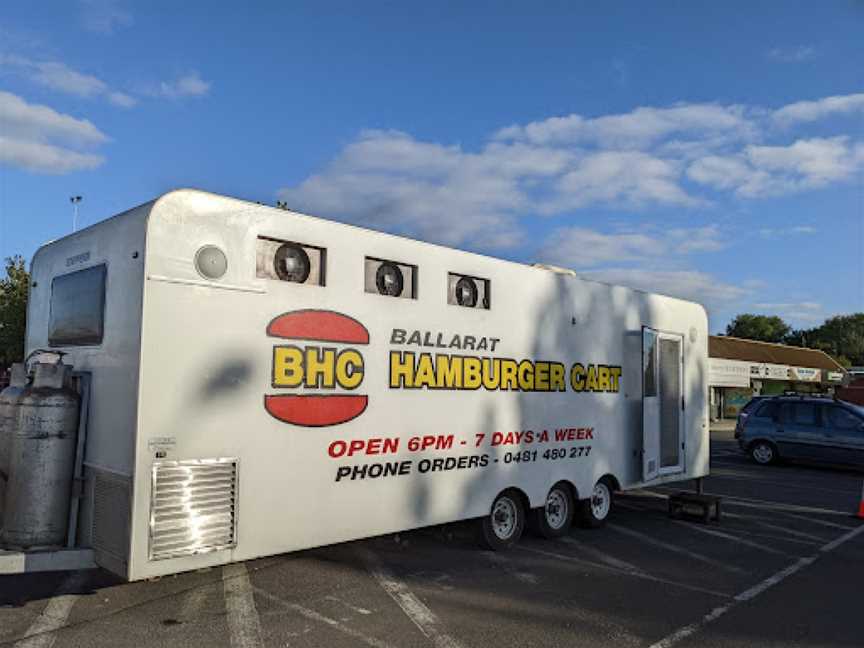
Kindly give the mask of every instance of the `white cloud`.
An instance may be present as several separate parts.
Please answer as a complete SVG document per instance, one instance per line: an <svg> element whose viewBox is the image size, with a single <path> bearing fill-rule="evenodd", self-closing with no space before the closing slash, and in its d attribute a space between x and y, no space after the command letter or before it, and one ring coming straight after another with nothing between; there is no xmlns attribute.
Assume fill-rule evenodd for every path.
<svg viewBox="0 0 864 648"><path fill-rule="evenodd" d="M813 60L818 55L814 47L804 45L792 48L774 48L768 51L767 56L776 61L787 63L795 63Z"/></svg>
<svg viewBox="0 0 864 648"><path fill-rule="evenodd" d="M846 135L829 138L800 139L787 146L766 146L748 145L740 153L729 156L708 156L695 161L688 167L687 176L695 182L722 190L732 189L741 197L761 197L793 193L806 190L816 189L853 179L856 172L864 166L864 147L861 143L853 144Z"/></svg>
<svg viewBox="0 0 864 648"><path fill-rule="evenodd" d="M800 122L810 122L822 119L832 115L864 112L864 93L826 97L818 100L797 102L784 106L773 113L772 118L781 125L789 125Z"/></svg>
<svg viewBox="0 0 864 648"><path fill-rule="evenodd" d="M558 197L546 210L554 212L599 203L639 206L647 203L690 206L702 204L700 200L687 194L678 184L680 173L678 165L673 162L638 151L605 151L584 156L557 183Z"/></svg>
<svg viewBox="0 0 864 648"><path fill-rule="evenodd" d="M816 137L799 135L790 140L785 129L777 129L777 114L804 114L788 106L775 113L759 106L704 104L679 104L664 108L640 107L628 113L591 117L574 114L507 127L491 134L486 142L470 150L455 144L419 140L404 132L368 130L340 150L331 162L296 185L279 189L279 197L298 209L452 245L518 245L524 219L574 214L587 208L646 209L665 207L678 210L711 208L725 199L752 199L824 188L852 180L864 163L864 144L844 135ZM825 115L856 105L856 94L817 102ZM681 242L693 252L716 250L718 242L709 237ZM158 94L175 94L164 88Z"/></svg>
<svg viewBox="0 0 864 648"><path fill-rule="evenodd" d="M105 159L98 155L77 152L69 149L36 141L30 141L0 136L0 164L11 166L39 173L60 174L81 170L92 169L102 164Z"/></svg>
<svg viewBox="0 0 864 648"><path fill-rule="evenodd" d="M119 0L78 0L82 10L82 22L85 28L89 31L106 34L112 34L117 28L131 26L134 21L132 14L126 3Z"/></svg>
<svg viewBox="0 0 864 648"><path fill-rule="evenodd" d="M591 143L606 148L641 148L672 135L686 135L702 138L719 134L743 138L751 136L754 131L754 125L745 114L745 108L736 105L724 106L713 104L681 104L666 108L640 107L629 113L589 118L576 114L533 122L523 126L515 125L502 129L495 134L495 138L504 141L517 140L542 145L570 145L578 143Z"/></svg>
<svg viewBox="0 0 864 648"><path fill-rule="evenodd" d="M807 225L797 225L783 228L761 228L759 231L760 236L767 239L773 239L787 236L812 234L818 231L815 227Z"/></svg>
<svg viewBox="0 0 864 648"><path fill-rule="evenodd" d="M626 231L613 233L606 233L578 226L560 228L552 233L541 247L538 254L540 261L566 267L583 268L595 267L607 263L643 262L661 258L666 259L701 252L710 252L723 249L727 244L718 226L713 224L702 227L663 229L653 232Z"/></svg>
<svg viewBox="0 0 864 648"><path fill-rule="evenodd" d="M786 320L791 320L804 323L820 322L826 319L827 315L821 303L812 301L799 301L797 302L766 302L754 303L753 307L761 311L766 314L777 315Z"/></svg>
<svg viewBox="0 0 864 648"><path fill-rule="evenodd" d="M85 98L104 97L113 104L123 107L133 107L137 102L134 98L127 94L110 89L106 83L97 77L79 72L60 62L54 61L38 61L15 55L0 56L0 68L23 75L33 82L56 91Z"/></svg>
<svg viewBox="0 0 864 648"><path fill-rule="evenodd" d="M201 78L198 72L193 71L188 74L183 75L172 81L163 81L156 86L145 89L145 93L150 95L171 98L200 97L208 94L211 86L211 82L205 81Z"/></svg>
<svg viewBox="0 0 864 648"><path fill-rule="evenodd" d="M108 138L89 121L60 113L47 106L27 103L22 97L0 90L0 132L2 136L0 143L0 161L7 165L44 173L64 173L76 170L89 169L99 165L103 160L100 156L74 149L92 147L107 142Z"/></svg>
<svg viewBox="0 0 864 648"><path fill-rule="evenodd" d="M723 282L713 275L695 270L656 270L632 268L610 268L579 273L581 276L617 285L621 285L650 292L658 293L702 303L710 308L738 300L747 295L749 291L743 287Z"/></svg>

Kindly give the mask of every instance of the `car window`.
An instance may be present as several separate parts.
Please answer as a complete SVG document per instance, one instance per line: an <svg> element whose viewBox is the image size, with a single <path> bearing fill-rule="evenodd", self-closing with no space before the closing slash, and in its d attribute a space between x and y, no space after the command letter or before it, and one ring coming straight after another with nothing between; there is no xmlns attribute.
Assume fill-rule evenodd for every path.
<svg viewBox="0 0 864 648"><path fill-rule="evenodd" d="M859 429L863 420L845 408L833 406L825 407L825 413L827 416L827 422L830 427L841 429Z"/></svg>
<svg viewBox="0 0 864 648"><path fill-rule="evenodd" d="M778 404L774 402L765 402L752 414L756 418L764 418L768 419L775 418L778 410Z"/></svg>
<svg viewBox="0 0 864 648"><path fill-rule="evenodd" d="M785 403L782 407L782 420L788 424L816 426L817 422L817 408L815 403Z"/></svg>
<svg viewBox="0 0 864 648"><path fill-rule="evenodd" d="M758 406L762 399L752 399L741 409L741 413L749 414L753 410Z"/></svg>

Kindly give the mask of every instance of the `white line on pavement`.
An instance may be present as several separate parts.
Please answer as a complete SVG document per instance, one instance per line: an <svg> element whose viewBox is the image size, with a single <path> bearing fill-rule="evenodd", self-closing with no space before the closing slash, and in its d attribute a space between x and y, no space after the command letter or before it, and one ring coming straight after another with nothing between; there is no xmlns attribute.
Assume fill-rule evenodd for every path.
<svg viewBox="0 0 864 648"><path fill-rule="evenodd" d="M819 525L834 528L846 530L848 531L854 527L824 520L818 519L814 517L809 517L787 512L782 512L782 516L813 523Z"/></svg>
<svg viewBox="0 0 864 648"><path fill-rule="evenodd" d="M444 630L437 616L421 601L410 591L405 583L397 579L381 562L371 550L366 549L361 552L367 569L384 590L399 606L408 617L433 644L437 648L461 648L461 644Z"/></svg>
<svg viewBox="0 0 864 648"><path fill-rule="evenodd" d="M260 596L273 602L284 608L311 620L324 624L358 640L367 645L377 648L394 648L394 646L386 642L364 634L347 626L339 621L326 616L314 610L298 604L286 601L258 587L253 586L254 591Z"/></svg>
<svg viewBox="0 0 864 648"><path fill-rule="evenodd" d="M44 609L32 623L22 638L14 644L13 648L51 648L57 637L57 633L65 624L76 601L81 597L77 594L58 594L50 599ZM80 588L85 581L85 575L80 572L75 572L65 579L57 591L74 591Z"/></svg>
<svg viewBox="0 0 864 648"><path fill-rule="evenodd" d="M223 566L222 573L225 604L231 648L255 648L263 645L260 621L254 599L253 590L245 564L241 563L234 563Z"/></svg>
<svg viewBox="0 0 864 648"><path fill-rule="evenodd" d="M578 548L582 551L609 565L625 571L630 571L641 574L647 575L643 570L632 564L605 553L595 548L568 536L559 538L560 541Z"/></svg>
<svg viewBox="0 0 864 648"><path fill-rule="evenodd" d="M643 572L621 569L604 564L599 564L573 556L526 546L518 545L519 550L530 552L560 561L564 561L585 567L603 570L613 573L647 580L695 592L723 598L730 598L730 595L718 591L691 585L651 575Z"/></svg>
<svg viewBox="0 0 864 648"><path fill-rule="evenodd" d="M864 532L864 525L863 525L845 534L821 547L818 553L801 559L754 586L735 596L732 601L716 608L706 615L698 622L685 626L650 646L650 648L668 648L696 633L704 627L722 616L737 606L753 599L760 594L816 561L823 554L832 551L841 545Z"/></svg>
<svg viewBox="0 0 864 648"><path fill-rule="evenodd" d="M758 543L730 534L713 529L709 529L695 524L685 522L678 520L673 520L676 524L685 526L695 531L729 540L739 544L770 553L788 557L791 555L786 552Z"/></svg>
<svg viewBox="0 0 864 648"><path fill-rule="evenodd" d="M324 599L339 603L344 606L351 610L363 615L371 615L373 612L365 608L359 607L351 604L337 597L333 596L325 596Z"/></svg>
<svg viewBox="0 0 864 648"><path fill-rule="evenodd" d="M736 573L745 573L745 570L711 558L676 545L659 540L649 535L616 525L611 524L607 524L607 527L619 533L627 535L638 539L642 541L678 554L687 556L694 560L708 564L716 568Z"/></svg>
<svg viewBox="0 0 864 648"><path fill-rule="evenodd" d="M841 511L829 509L788 504L781 502L751 498L746 498L715 492L709 493L704 494L718 496L724 499L724 505L729 505L763 509L778 512L785 512L789 511L803 513L813 513L846 517L850 515L849 511ZM643 490L639 491L628 491L627 495L646 496L667 499L668 495ZM660 490L671 490L678 493L678 489L662 486L651 487Z"/></svg>

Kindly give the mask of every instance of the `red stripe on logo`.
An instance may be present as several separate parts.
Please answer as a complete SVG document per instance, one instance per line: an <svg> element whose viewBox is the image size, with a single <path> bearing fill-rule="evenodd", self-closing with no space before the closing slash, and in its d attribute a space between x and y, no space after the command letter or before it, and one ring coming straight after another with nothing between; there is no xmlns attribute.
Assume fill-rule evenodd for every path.
<svg viewBox="0 0 864 648"><path fill-rule="evenodd" d="M352 420L364 412L368 403L368 397L364 395L265 395L265 409L273 416L279 420L299 426L318 427L340 424Z"/></svg>
<svg viewBox="0 0 864 648"><path fill-rule="evenodd" d="M267 327L267 334L272 337L302 339L319 341L364 344L369 344L369 333L363 324L344 314L328 311L310 309L285 313L273 319Z"/></svg>

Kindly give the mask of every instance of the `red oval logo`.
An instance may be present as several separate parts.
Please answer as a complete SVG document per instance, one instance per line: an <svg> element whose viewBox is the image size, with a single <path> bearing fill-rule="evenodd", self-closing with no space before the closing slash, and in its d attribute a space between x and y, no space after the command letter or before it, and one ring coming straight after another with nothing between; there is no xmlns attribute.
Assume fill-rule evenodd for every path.
<svg viewBox="0 0 864 648"><path fill-rule="evenodd" d="M338 388L351 391L359 386L364 376L364 359L359 350L350 347L338 349L331 346L319 346L315 342L348 345L365 345L369 343L369 334L364 325L350 316L330 311L307 309L282 314L273 319L267 327L267 336L299 342L296 344L285 343L273 346L272 385L276 389L331 390ZM307 427L323 427L348 422L364 412L368 404L368 397L364 395L319 392L310 394L269 394L264 397L265 410L279 420L290 424Z"/></svg>

